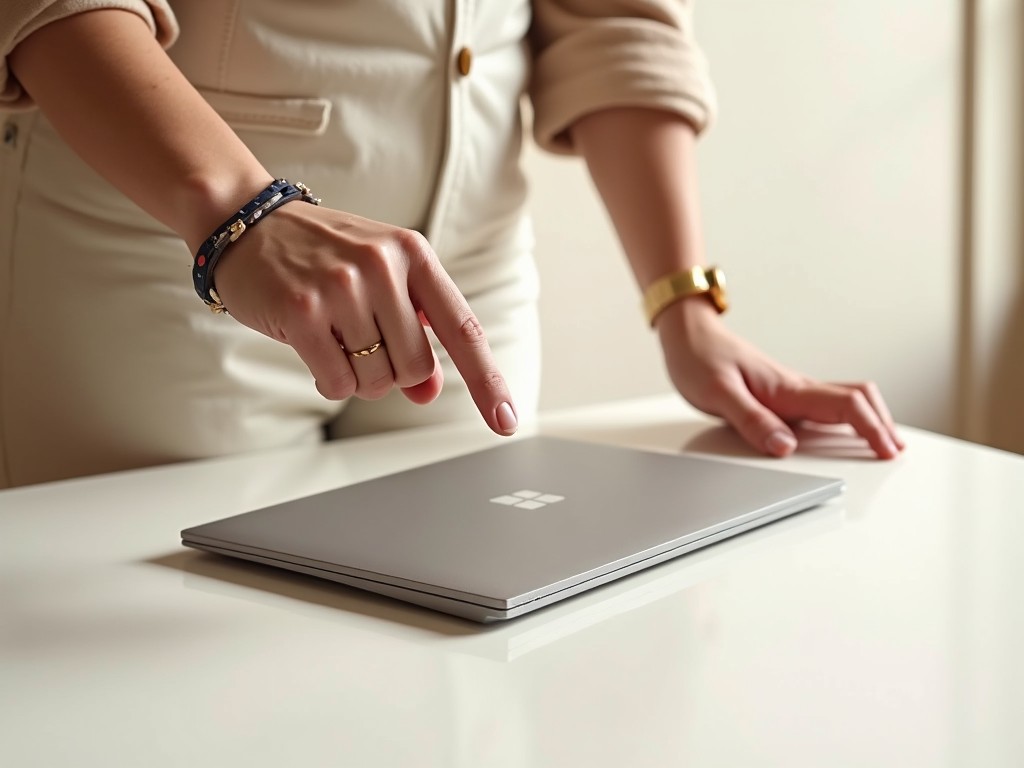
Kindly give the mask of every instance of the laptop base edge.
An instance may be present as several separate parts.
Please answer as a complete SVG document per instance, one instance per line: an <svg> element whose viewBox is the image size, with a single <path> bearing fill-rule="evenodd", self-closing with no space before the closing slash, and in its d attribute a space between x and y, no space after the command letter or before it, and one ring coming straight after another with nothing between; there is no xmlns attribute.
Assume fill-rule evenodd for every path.
<svg viewBox="0 0 1024 768"><path fill-rule="evenodd" d="M653 556L633 562L611 571L507 609L502 609L399 586L276 558L183 539L182 543L190 548L288 570L328 580L479 623L491 623L514 618L534 611L580 593L754 529L820 505L828 498L817 498L796 508L783 509L723 530Z"/></svg>

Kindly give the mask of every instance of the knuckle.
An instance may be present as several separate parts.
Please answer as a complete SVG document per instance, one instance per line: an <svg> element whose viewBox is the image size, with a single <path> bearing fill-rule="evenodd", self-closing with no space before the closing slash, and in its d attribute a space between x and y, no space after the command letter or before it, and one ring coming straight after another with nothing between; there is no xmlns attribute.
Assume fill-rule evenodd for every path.
<svg viewBox="0 0 1024 768"><path fill-rule="evenodd" d="M361 260L363 267L376 275L387 274L391 269L393 260L392 256L391 249L387 244L379 242L374 242L366 245L361 255Z"/></svg>
<svg viewBox="0 0 1024 768"><path fill-rule="evenodd" d="M462 342L470 346L478 347L486 345L486 336L481 324L475 315L470 314L459 323L459 337Z"/></svg>
<svg viewBox="0 0 1024 768"><path fill-rule="evenodd" d="M331 286L344 292L351 292L359 284L360 274L358 268L351 264L344 262L340 262L331 266L327 273L327 280Z"/></svg>
<svg viewBox="0 0 1024 768"><path fill-rule="evenodd" d="M311 290L297 290L284 295L284 311L286 316L291 322L284 325L295 323L305 324L317 317L320 311L322 302L318 293Z"/></svg>
<svg viewBox="0 0 1024 768"><path fill-rule="evenodd" d="M858 389L852 389L847 392L845 398L845 407L847 414L852 417L863 414L868 407L868 402L866 396Z"/></svg>
<svg viewBox="0 0 1024 768"><path fill-rule="evenodd" d="M430 377L434 370L434 356L428 347L425 351L415 353L403 361L401 377L397 382L400 386L411 386L421 383Z"/></svg>
<svg viewBox="0 0 1024 768"><path fill-rule="evenodd" d="M355 393L356 387L356 383L352 374L342 373L341 374L328 380L318 380L317 385L320 392L326 399L333 400L344 400L350 397Z"/></svg>
<svg viewBox="0 0 1024 768"><path fill-rule="evenodd" d="M388 394L394 386L394 379L390 372L375 377L368 381L364 387L360 389L360 398L368 400L379 400Z"/></svg>
<svg viewBox="0 0 1024 768"><path fill-rule="evenodd" d="M860 384L860 389L870 398L876 398L880 397L880 389L874 381L867 381Z"/></svg>
<svg viewBox="0 0 1024 768"><path fill-rule="evenodd" d="M479 383L482 390L488 395L503 396L506 390L506 384L504 378L495 371L485 373L480 379Z"/></svg>
<svg viewBox="0 0 1024 768"><path fill-rule="evenodd" d="M409 256L415 255L420 256L431 251L430 245L424 235L418 231L410 229L399 229L395 235L396 244Z"/></svg>
<svg viewBox="0 0 1024 768"><path fill-rule="evenodd" d="M440 269L440 265L432 248L426 238L418 233L414 232L415 237L409 240L404 250L405 257L409 266L410 271L420 271L433 275L436 270Z"/></svg>
<svg viewBox="0 0 1024 768"><path fill-rule="evenodd" d="M868 399L860 389L855 389L847 397L848 404L846 409L845 420L854 426L856 430L866 437L876 437L882 434L883 430L882 425L870 404Z"/></svg>
<svg viewBox="0 0 1024 768"><path fill-rule="evenodd" d="M789 372L782 377L779 382L778 387L779 391L787 391L799 395L803 395L814 391L820 389L821 385L818 381L809 377L799 374Z"/></svg>

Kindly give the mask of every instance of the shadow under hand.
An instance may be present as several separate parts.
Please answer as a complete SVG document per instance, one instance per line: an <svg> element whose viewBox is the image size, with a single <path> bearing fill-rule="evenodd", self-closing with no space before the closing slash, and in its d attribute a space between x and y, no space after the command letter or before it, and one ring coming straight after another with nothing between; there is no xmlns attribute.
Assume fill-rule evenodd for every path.
<svg viewBox="0 0 1024 768"><path fill-rule="evenodd" d="M794 455L850 460L876 460L876 456L865 440L858 435L850 427L817 424L809 422L803 422L792 428L799 444ZM718 425L701 430L689 438L682 447L683 451L738 458L765 458L766 455L753 449L735 430L726 425Z"/></svg>
<svg viewBox="0 0 1024 768"><path fill-rule="evenodd" d="M751 447L731 426L702 419L682 420L669 418L664 421L627 425L619 427L571 427L546 429L544 433L554 436L644 449L702 453L724 457L749 459L769 457ZM865 440L846 425L824 425L811 422L802 422L792 427L798 441L796 455L851 460L876 460L876 456Z"/></svg>

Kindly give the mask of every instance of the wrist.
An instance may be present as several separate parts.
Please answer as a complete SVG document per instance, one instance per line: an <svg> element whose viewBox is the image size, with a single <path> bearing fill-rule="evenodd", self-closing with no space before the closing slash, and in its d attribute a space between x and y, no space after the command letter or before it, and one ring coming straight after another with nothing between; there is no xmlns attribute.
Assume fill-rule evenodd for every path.
<svg viewBox="0 0 1024 768"><path fill-rule="evenodd" d="M180 223L175 229L187 244L191 253L195 253L220 224L274 180L266 170L256 164L245 172L220 175L200 174L183 180L176 196Z"/></svg>
<svg viewBox="0 0 1024 768"><path fill-rule="evenodd" d="M291 201L300 199L315 206L321 202L302 182L293 184L285 179L275 179L250 200L232 211L231 216L215 228L199 247L194 258L192 274L195 290L199 296L214 313L222 313L227 311L215 286L214 272L221 257L232 244L277 209Z"/></svg>
<svg viewBox="0 0 1024 768"><path fill-rule="evenodd" d="M654 328L657 319L666 309L679 302L698 297L703 299L719 313L726 312L728 305L724 272L718 267L695 266L664 275L651 283L645 289L642 303L648 321Z"/></svg>
<svg viewBox="0 0 1024 768"><path fill-rule="evenodd" d="M663 345L667 343L676 344L682 341L688 341L699 336L711 325L719 323L719 313L713 304L704 296L696 295L677 300L660 312L654 322L654 327Z"/></svg>

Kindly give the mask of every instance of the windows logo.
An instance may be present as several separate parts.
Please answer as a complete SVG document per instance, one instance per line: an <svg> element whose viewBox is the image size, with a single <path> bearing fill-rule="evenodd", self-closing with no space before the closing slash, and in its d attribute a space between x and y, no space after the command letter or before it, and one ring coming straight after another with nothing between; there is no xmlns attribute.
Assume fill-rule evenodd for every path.
<svg viewBox="0 0 1024 768"><path fill-rule="evenodd" d="M529 490L521 490L511 494L490 498L491 503L514 507L522 509L534 510L563 501L565 496L550 494Z"/></svg>

